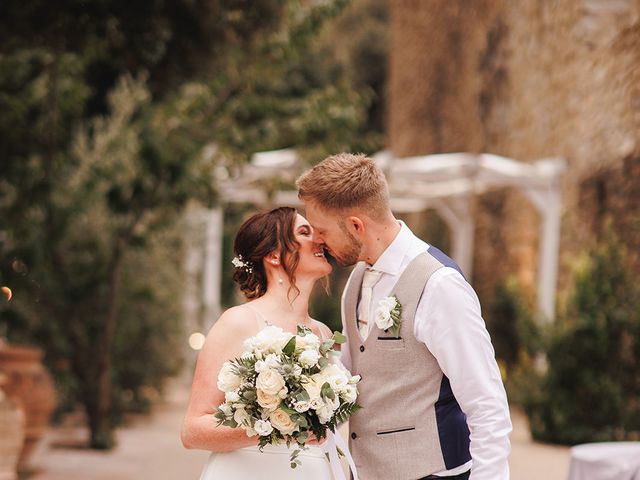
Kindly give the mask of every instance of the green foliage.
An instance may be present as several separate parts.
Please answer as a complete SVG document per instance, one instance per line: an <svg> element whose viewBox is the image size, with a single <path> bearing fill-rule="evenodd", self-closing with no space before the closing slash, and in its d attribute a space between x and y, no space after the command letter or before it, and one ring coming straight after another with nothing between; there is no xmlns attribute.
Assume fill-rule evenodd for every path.
<svg viewBox="0 0 640 480"><path fill-rule="evenodd" d="M565 314L559 321L548 348L548 370L538 379L525 407L530 419L532 433L536 439L569 444L598 441L615 441L640 438L640 378L638 374L640 363L640 290L628 263L626 251L614 234L609 233L605 241L582 256L575 278L575 289Z"/></svg>
<svg viewBox="0 0 640 480"><path fill-rule="evenodd" d="M488 307L486 318L487 328L490 332L497 359L506 367L507 371L514 369L525 358L532 358L543 349L541 328L535 322L532 310L518 286L514 278L510 278L497 284L491 303Z"/></svg>
<svg viewBox="0 0 640 480"><path fill-rule="evenodd" d="M44 347L66 409L81 401L89 416L93 447L108 448L113 444L110 421L118 421L124 410L144 410L161 390L163 378L179 369L180 243L173 226L178 224L182 208L191 199L210 206L218 201L211 170L222 160L230 167L245 161L257 150L295 146L311 161L339 150L373 151L381 146L381 134L366 127L376 92L363 86L355 88L351 76L338 68L331 53L314 45L319 31L347 4L344 0L316 3L270 0L148 2L139 8L108 0L93 2L70 0L51 4L36 0L8 1L0 5L0 279L17 294L10 308L1 312L6 331L12 340L38 343ZM335 301L320 319L339 329L339 306ZM224 304L236 303L231 287L225 284ZM227 218L241 220L243 207L226 212ZM226 222L227 239L238 224Z"/></svg>

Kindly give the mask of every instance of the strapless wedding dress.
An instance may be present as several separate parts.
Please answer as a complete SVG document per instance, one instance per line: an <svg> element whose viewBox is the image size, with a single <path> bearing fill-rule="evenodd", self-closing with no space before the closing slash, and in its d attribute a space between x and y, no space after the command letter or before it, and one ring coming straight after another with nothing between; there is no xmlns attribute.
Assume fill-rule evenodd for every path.
<svg viewBox="0 0 640 480"><path fill-rule="evenodd" d="M303 450L298 457L303 462L294 469L290 467L289 457L291 452L286 445L267 445L261 453L257 446L246 447L231 452L219 453L212 453L207 462L199 480L300 480L333 480L331 468L326 455L319 446L309 446L308 450Z"/></svg>

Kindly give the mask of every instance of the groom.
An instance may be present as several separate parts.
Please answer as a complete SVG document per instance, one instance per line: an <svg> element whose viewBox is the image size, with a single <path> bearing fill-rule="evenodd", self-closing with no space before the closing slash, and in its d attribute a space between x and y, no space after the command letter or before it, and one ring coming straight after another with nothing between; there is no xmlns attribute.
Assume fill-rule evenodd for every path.
<svg viewBox="0 0 640 480"><path fill-rule="evenodd" d="M404 223L395 219L390 209L388 185L382 171L367 156L342 153L327 158L297 179L299 196L305 204L307 218L313 227L315 239L343 266L355 265L342 296L342 322L348 341L342 352L342 361L353 373L361 375L359 403L364 407L350 418L350 448L361 479L407 480L414 479L434 479L507 480L511 425L507 401L490 338L483 321L477 296L455 263L440 251L418 239ZM395 329L383 323L391 311L400 313ZM395 310L381 299L395 295L399 304Z"/></svg>

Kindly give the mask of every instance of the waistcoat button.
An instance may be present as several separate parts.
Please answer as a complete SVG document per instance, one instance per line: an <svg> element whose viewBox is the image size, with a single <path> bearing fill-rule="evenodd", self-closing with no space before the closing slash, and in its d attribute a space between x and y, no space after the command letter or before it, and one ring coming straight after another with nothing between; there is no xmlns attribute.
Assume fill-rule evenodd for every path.
<svg viewBox="0 0 640 480"><path fill-rule="evenodd" d="M360 347L360 351L363 352L365 351L365 349L364 345L361 345Z"/></svg>
<svg viewBox="0 0 640 480"><path fill-rule="evenodd" d="M357 438L357 434L354 432L352 433L351 434L351 438L355 440Z"/></svg>

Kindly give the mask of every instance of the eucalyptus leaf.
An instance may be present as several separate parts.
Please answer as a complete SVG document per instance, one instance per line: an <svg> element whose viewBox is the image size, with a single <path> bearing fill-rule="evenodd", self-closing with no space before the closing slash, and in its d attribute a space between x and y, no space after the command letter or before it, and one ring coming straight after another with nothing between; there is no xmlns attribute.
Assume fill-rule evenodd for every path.
<svg viewBox="0 0 640 480"><path fill-rule="evenodd" d="M296 337L292 335L292 337L287 343L283 349L283 353L287 355L291 355L295 350L296 341Z"/></svg>
<svg viewBox="0 0 640 480"><path fill-rule="evenodd" d="M340 344L342 344L346 342L347 341L347 337L340 332L336 331L334 331L332 339L335 343Z"/></svg>

